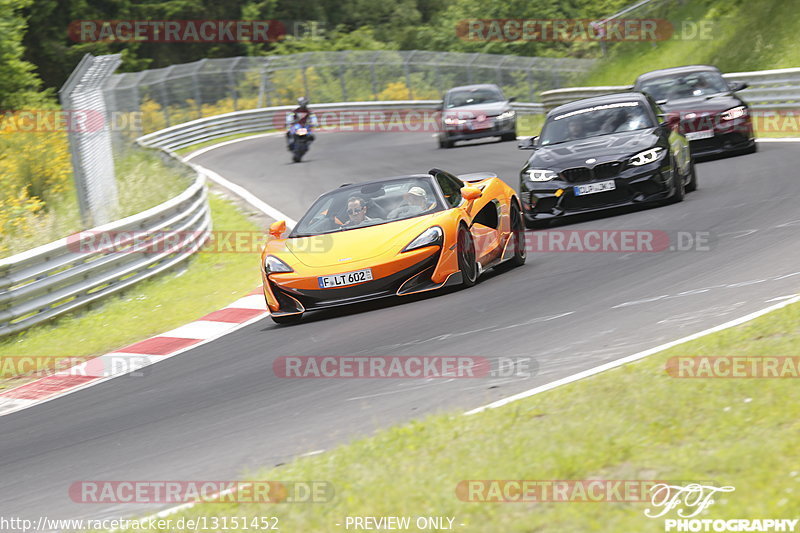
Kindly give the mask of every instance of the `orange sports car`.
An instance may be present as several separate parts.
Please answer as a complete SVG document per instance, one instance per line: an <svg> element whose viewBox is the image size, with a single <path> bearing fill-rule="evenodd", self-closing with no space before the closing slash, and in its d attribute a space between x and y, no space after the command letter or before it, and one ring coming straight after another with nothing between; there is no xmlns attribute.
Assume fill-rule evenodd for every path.
<svg viewBox="0 0 800 533"><path fill-rule="evenodd" d="M482 173L456 176L438 169L431 169L428 174L402 176L343 186L319 197L288 235L284 220L273 223L261 259L263 289L273 321L283 325L299 320L304 312L390 296L404 296L458 284L471 287L486 268L522 266L526 258L523 219L517 193L494 174Z"/></svg>

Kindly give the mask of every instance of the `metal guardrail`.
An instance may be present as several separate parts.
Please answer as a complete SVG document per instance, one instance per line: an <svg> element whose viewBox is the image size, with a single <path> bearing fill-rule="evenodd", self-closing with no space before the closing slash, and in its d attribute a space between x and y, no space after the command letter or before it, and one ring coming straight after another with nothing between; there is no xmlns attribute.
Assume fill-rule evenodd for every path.
<svg viewBox="0 0 800 533"><path fill-rule="evenodd" d="M727 81L747 82L749 88L736 92L752 109L773 109L800 108L800 68L789 68L773 70L731 73L722 74ZM548 111L560 105L580 99L630 90L633 85L621 85L619 86L606 86L565 88L542 92L541 97L544 107Z"/></svg>
<svg viewBox="0 0 800 533"><path fill-rule="evenodd" d="M171 152L195 144L231 135L266 131L285 128L283 118L286 112L291 110L296 106L279 106L234 112L195 120L160 130L143 136L137 139L137 143L144 147L161 148ZM311 107L319 116L327 111L341 111L346 113L384 110L433 111L441 109L442 102L438 100L407 100L409 101L350 102L318 104ZM519 114L540 114L545 111L541 103L515 103L511 104ZM339 125L355 123L364 118L355 115L341 115ZM325 125L323 120L320 125Z"/></svg>
<svg viewBox="0 0 800 533"><path fill-rule="evenodd" d="M170 268L191 257L193 252L201 247L211 233L211 221L205 186L205 177L199 174L194 183L183 192L170 200L138 214L70 236L5 259L0 260L0 337L17 332L62 314L90 304ZM181 238L179 250L166 244L166 239L179 234ZM128 246L125 235L135 235L136 243Z"/></svg>

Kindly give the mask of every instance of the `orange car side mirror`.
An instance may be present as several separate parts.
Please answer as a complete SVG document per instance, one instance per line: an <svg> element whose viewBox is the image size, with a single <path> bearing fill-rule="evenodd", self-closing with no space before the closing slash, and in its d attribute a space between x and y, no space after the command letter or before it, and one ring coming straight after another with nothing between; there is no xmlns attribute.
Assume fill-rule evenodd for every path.
<svg viewBox="0 0 800 533"><path fill-rule="evenodd" d="M280 238L286 229L286 222L282 220L273 223L270 225L269 232L270 235L275 238Z"/></svg>
<svg viewBox="0 0 800 533"><path fill-rule="evenodd" d="M461 188L461 194L464 199L470 202L476 200L482 196L482 191L475 187L468 186Z"/></svg>

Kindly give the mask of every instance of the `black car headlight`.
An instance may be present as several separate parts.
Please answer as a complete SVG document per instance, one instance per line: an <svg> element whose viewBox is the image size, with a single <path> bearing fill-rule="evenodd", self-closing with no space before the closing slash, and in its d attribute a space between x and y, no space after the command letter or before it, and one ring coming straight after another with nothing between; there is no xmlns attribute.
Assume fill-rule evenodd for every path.
<svg viewBox="0 0 800 533"><path fill-rule="evenodd" d="M264 263L265 271L267 274L274 273L280 273L293 272L293 269L284 262L278 258L271 255L266 255Z"/></svg>
<svg viewBox="0 0 800 533"><path fill-rule="evenodd" d="M557 173L551 170L545 169L534 169L530 168L523 171L523 175L530 181L537 182L544 182L553 180L558 177Z"/></svg>
<svg viewBox="0 0 800 533"><path fill-rule="evenodd" d="M665 151L663 147L656 147L641 152L630 158L629 163L632 166L640 166L654 162L658 160L662 156Z"/></svg>
<svg viewBox="0 0 800 533"><path fill-rule="evenodd" d="M405 252L428 246L438 245L442 245L443 241L443 230L437 226L429 228L423 232L409 243L401 252Z"/></svg>
<svg viewBox="0 0 800 533"><path fill-rule="evenodd" d="M733 108L732 108L725 111L720 114L721 118L727 121L732 120L743 117L747 114L747 108L744 106L738 106Z"/></svg>

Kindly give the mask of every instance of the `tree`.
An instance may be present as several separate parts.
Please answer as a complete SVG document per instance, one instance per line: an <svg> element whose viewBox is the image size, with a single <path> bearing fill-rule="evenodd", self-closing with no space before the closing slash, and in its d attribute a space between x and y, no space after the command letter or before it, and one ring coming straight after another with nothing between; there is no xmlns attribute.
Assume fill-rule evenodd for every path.
<svg viewBox="0 0 800 533"><path fill-rule="evenodd" d="M0 0L0 110L4 111L20 109L40 99L36 92L40 86L40 81L34 73L34 65L22 59L24 51L22 44L22 40L26 27L26 20L19 12L29 4L31 0Z"/></svg>

